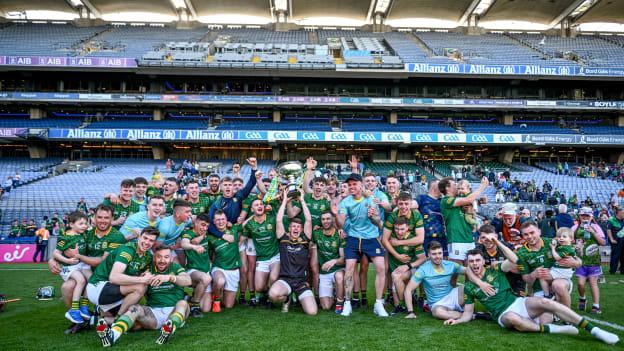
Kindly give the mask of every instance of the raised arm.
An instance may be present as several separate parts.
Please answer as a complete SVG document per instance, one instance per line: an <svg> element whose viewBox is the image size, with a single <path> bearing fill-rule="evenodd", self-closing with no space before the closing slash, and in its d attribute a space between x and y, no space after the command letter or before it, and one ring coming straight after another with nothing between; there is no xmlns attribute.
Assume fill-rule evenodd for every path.
<svg viewBox="0 0 624 351"><path fill-rule="evenodd" d="M282 202L276 216L276 237L279 239L284 236L286 232L283 223L284 215L286 208L287 202L289 201L288 196L288 192L287 188L284 190Z"/></svg>
<svg viewBox="0 0 624 351"><path fill-rule="evenodd" d="M303 188L306 194L307 193L313 193L313 189L309 185L311 180L313 179L313 175L315 171L317 166L317 161L313 159L315 158L309 157L308 157L306 161L306 167L307 169L304 175L303 182Z"/></svg>
<svg viewBox="0 0 624 351"><path fill-rule="evenodd" d="M247 198L253 189L256 185L256 178L255 174L257 170L257 162L256 158L251 158L247 159L247 163L251 166L252 170L249 178L244 188L238 191L235 195L237 197L242 201L243 199Z"/></svg>
<svg viewBox="0 0 624 351"><path fill-rule="evenodd" d="M485 177L483 177L480 184L479 188L475 191L470 194L469 196L461 198L455 198L454 207L460 207L466 205L471 205L486 188L488 187L489 183L488 179Z"/></svg>
<svg viewBox="0 0 624 351"><path fill-rule="evenodd" d="M301 199L300 201L305 220L304 229L303 227L304 233L308 239L309 241L312 237L312 219L311 214L307 205L305 201L303 191L302 194Z"/></svg>
<svg viewBox="0 0 624 351"><path fill-rule="evenodd" d="M148 273L142 276L132 276L124 274L127 264L120 262L114 262L109 278L109 281L113 284L122 286L126 285L141 284L147 284L150 282L152 274Z"/></svg>

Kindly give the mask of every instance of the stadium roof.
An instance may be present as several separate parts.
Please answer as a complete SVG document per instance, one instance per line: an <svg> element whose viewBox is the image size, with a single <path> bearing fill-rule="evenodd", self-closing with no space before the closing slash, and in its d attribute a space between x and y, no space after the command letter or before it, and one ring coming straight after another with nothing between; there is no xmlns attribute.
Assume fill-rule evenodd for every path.
<svg viewBox="0 0 624 351"><path fill-rule="evenodd" d="M437 23L444 23L443 27L455 27L465 25L470 18L478 18L480 24L487 28L493 28L497 23L501 29L513 22L525 24L525 29L546 29L554 27L567 18L571 24L604 23L624 24L624 1L620 0L332 0L180 0L40 0L34 1L12 0L1 0L0 5L0 16L12 19L62 19L69 20L89 14L91 18L101 18L108 21L145 22L169 22L181 19L197 20L206 23L254 24L275 22L278 10L286 14L288 21L303 25L354 26L371 23L375 14L386 18L386 23L396 27L438 27Z"/></svg>

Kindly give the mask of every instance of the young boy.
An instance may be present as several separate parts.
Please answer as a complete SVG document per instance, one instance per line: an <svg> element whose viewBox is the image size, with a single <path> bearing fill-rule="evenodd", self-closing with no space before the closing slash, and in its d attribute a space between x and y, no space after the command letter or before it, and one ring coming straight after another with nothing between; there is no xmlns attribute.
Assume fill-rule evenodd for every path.
<svg viewBox="0 0 624 351"><path fill-rule="evenodd" d="M59 238L54 254L54 259L58 261L64 266L60 274L64 281L74 280L76 284L72 294L72 304L70 310L65 313L65 317L74 323L82 323L83 319L87 320L91 318L88 308L88 300L84 294L85 287L87 283L87 276L91 275L82 271L92 269L88 265L79 261L70 251L75 250L84 255L86 252L86 243L83 234L88 229L88 218L86 214L80 211L76 211L69 214L68 219L70 229L63 236Z"/></svg>
<svg viewBox="0 0 624 351"><path fill-rule="evenodd" d="M540 284L545 298L552 298L550 287L553 280L560 279L566 280L572 285L571 279L573 274L573 269L571 268L560 266L558 262L567 257L577 257L573 243L574 240L572 232L569 228L562 227L557 230L556 237L550 243L550 251L554 261L553 265L550 270L550 277L545 279L540 279Z"/></svg>

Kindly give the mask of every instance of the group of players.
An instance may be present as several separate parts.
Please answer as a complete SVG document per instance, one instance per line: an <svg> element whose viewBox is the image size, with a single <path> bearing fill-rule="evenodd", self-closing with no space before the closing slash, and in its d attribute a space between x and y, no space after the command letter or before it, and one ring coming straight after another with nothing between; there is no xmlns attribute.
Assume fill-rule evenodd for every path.
<svg viewBox="0 0 624 351"><path fill-rule="evenodd" d="M317 296L322 309L334 309L338 315L349 317L355 307L366 306L368 263L372 262L375 269L375 300L373 311L378 317L389 317L384 305L385 290L395 306L393 314L406 314L406 318L415 318L414 301L421 285L432 315L448 325L467 322L475 318L493 318L503 327L524 331L576 334L579 326L607 344L619 342L618 336L596 327L564 305L547 298L521 296L511 288L518 276L528 282L544 279L549 273L544 263L553 257L534 222L524 222L520 231L526 244L516 254L489 225L479 228L481 249L475 249L469 208L488 184L484 177L478 190L460 195L453 179L431 180L428 194L420 195L416 202L408 192L402 192L397 178L390 176L386 179L386 192L382 191L374 174L359 174L356 158L351 159L352 173L342 184L332 177L318 176L316 160L307 159L301 188L294 192L279 182L275 171L271 171L266 179L257 169L257 160L249 158L251 174L246 183L238 177L210 175L207 189L202 191L197 180L188 180L183 196L178 196L179 186L175 177L149 183L143 178L122 181L119 194L106 194L104 202L97 207L90 228L88 217L79 211L69 215L69 229L59 241L49 268L63 278L62 292L69 309L65 316L78 326L90 319L89 302L96 306L99 317L95 330L104 346L112 346L127 331L143 328L161 330L156 343L164 343L184 324L189 315L200 318L206 313L234 307L238 292L240 304L271 306L279 303L284 313L295 300L307 315L318 314ZM557 263L564 267L580 267L581 259L573 257L559 257ZM480 301L491 314L474 313L474 301ZM466 284L455 286L457 274L466 274ZM193 288L192 296L186 299L184 288ZM552 324L553 315L568 324ZM138 304L144 296L147 304Z"/></svg>

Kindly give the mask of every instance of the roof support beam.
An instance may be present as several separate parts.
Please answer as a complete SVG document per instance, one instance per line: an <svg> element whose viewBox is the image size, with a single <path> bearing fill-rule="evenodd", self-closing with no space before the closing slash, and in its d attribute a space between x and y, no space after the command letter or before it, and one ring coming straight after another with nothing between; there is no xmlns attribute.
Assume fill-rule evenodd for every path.
<svg viewBox="0 0 624 351"><path fill-rule="evenodd" d="M197 13L191 1L189 0L184 0L186 7L190 14L192 20L197 20Z"/></svg>
<svg viewBox="0 0 624 351"><path fill-rule="evenodd" d="M102 16L99 10L92 4L91 4L90 0L81 0L82 2L92 15L96 18L101 18Z"/></svg>
<svg viewBox="0 0 624 351"><path fill-rule="evenodd" d="M474 11L481 1L482 0L473 0L466 10L460 18L458 23L460 26L464 24L470 17Z"/></svg>
<svg viewBox="0 0 624 351"><path fill-rule="evenodd" d="M378 0L371 0L369 6L369 7L366 18L366 23L370 23L372 18L374 14L375 8L376 10Z"/></svg>
<svg viewBox="0 0 624 351"><path fill-rule="evenodd" d="M548 28L552 28L560 23L577 9L585 0L576 0L562 12L554 19L549 23Z"/></svg>
<svg viewBox="0 0 624 351"><path fill-rule="evenodd" d="M589 7L589 8L582 13L571 20L570 24L571 24L578 21L579 20L586 14L591 11L593 7L595 7L599 2L600 4L601 0L594 0L594 1Z"/></svg>

